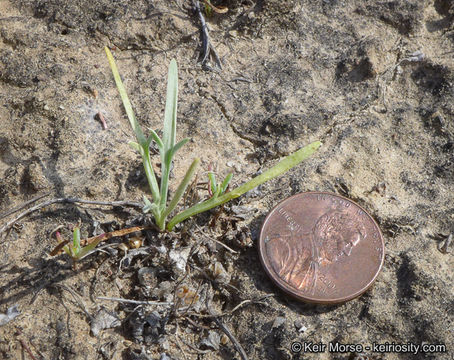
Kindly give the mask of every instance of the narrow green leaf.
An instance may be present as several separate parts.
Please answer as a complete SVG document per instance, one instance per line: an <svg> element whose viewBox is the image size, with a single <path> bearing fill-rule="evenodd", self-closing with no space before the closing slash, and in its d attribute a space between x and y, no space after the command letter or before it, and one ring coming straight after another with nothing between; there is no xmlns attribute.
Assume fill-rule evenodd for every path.
<svg viewBox="0 0 454 360"><path fill-rule="evenodd" d="M146 140L144 135L136 119L129 99L127 93L123 84L114 59L109 49L105 46L105 51L113 74L118 90L131 125L133 129L137 139L140 144L144 144Z"/></svg>
<svg viewBox="0 0 454 360"><path fill-rule="evenodd" d="M165 112L164 121L163 140L165 151L173 148L175 143L176 135L176 118L177 112L178 90L178 72L176 60L172 59L169 66L168 75L167 90Z"/></svg>
<svg viewBox="0 0 454 360"><path fill-rule="evenodd" d="M175 145L172 150L172 156L174 156L179 149L187 143L190 139L191 138L186 138L182 140Z"/></svg>
<svg viewBox="0 0 454 360"><path fill-rule="evenodd" d="M63 248L64 252L71 257L73 257L72 251L71 249L71 245L65 245Z"/></svg>
<svg viewBox="0 0 454 360"><path fill-rule="evenodd" d="M159 188L153 168L151 164L148 139L146 139L136 119L130 102L120 76L114 59L109 49L105 46L105 51L121 98L130 122L136 136L139 147L131 144L133 148L139 151L142 157L144 169L146 174L153 197L154 202L160 202L160 195Z"/></svg>
<svg viewBox="0 0 454 360"><path fill-rule="evenodd" d="M158 146L159 150L163 149L163 143L161 139L158 135L153 129L149 129L150 131L150 135L147 140L146 142L146 146L149 147L151 143L152 140L154 140Z"/></svg>
<svg viewBox="0 0 454 360"><path fill-rule="evenodd" d="M225 195L232 199L241 196L241 195L265 182L274 178L284 173L304 160L314 153L321 145L321 141L316 141L299 150L292 154L287 156L277 164L263 173L252 179L246 183L239 187L226 194Z"/></svg>
<svg viewBox="0 0 454 360"><path fill-rule="evenodd" d="M130 147L137 151L141 154L142 154L142 150L141 146L138 143L131 141L128 143Z"/></svg>
<svg viewBox="0 0 454 360"><path fill-rule="evenodd" d="M216 194L217 190L217 184L214 173L212 172L208 172L208 175L210 184L210 188L213 195L214 196Z"/></svg>
<svg viewBox="0 0 454 360"><path fill-rule="evenodd" d="M172 200L167 208L164 212L164 217L166 218L174 209L175 208L182 197L194 174L201 160L197 158L193 160L193 161L180 184L177 189Z"/></svg>
<svg viewBox="0 0 454 360"><path fill-rule="evenodd" d="M240 196L250 190L269 180L274 178L284 173L304 160L314 153L321 145L321 141L316 141L286 157L273 167L237 188L216 198L212 198L183 211L172 218L167 225L167 229L171 231L175 225L189 217L208 210Z"/></svg>
<svg viewBox="0 0 454 360"><path fill-rule="evenodd" d="M147 146L143 151L144 152L142 156L143 164L145 172L146 175L148 180L153 197L153 202L155 203L159 203L160 199L159 185L158 185L154 171L152 167L149 149Z"/></svg>
<svg viewBox="0 0 454 360"><path fill-rule="evenodd" d="M169 178L176 136L176 119L177 111L178 89L178 73L176 61L173 59L169 65L167 89L163 135L163 151L161 151L161 176L160 199L161 208L165 208L167 200Z"/></svg>
<svg viewBox="0 0 454 360"><path fill-rule="evenodd" d="M220 187L221 188L220 193L221 194L223 194L226 190L233 176L233 174L231 173L229 173L224 180Z"/></svg>
<svg viewBox="0 0 454 360"><path fill-rule="evenodd" d="M144 204L145 204L143 208L143 212L146 213L151 211L153 207L153 205L148 198L144 195L143 194L143 198Z"/></svg>
<svg viewBox="0 0 454 360"><path fill-rule="evenodd" d="M83 247L77 254L75 258L76 261L80 260L90 254L100 242L105 239L105 234L100 234L93 242L88 245Z"/></svg>
<svg viewBox="0 0 454 360"><path fill-rule="evenodd" d="M80 250L80 229L79 227L75 227L73 231L73 248L76 255Z"/></svg>

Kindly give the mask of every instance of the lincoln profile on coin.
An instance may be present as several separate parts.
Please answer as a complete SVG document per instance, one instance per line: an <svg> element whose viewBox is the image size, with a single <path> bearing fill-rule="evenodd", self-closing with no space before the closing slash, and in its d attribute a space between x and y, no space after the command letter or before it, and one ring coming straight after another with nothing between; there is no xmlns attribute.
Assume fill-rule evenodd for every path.
<svg viewBox="0 0 454 360"><path fill-rule="evenodd" d="M269 236L266 247L272 267L282 280L298 290L307 290L314 293L317 283L319 269L339 260L342 256L350 256L352 250L366 235L366 231L363 225L356 220L353 215L349 213L344 209L331 209L318 218L310 231L305 230L300 227L296 229L290 225L288 234L278 234Z"/></svg>

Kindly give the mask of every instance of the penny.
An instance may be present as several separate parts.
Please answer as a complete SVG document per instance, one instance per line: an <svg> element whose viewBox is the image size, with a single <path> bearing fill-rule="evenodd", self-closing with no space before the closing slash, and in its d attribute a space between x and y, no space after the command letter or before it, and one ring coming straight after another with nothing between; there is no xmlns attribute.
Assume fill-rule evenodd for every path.
<svg viewBox="0 0 454 360"><path fill-rule="evenodd" d="M384 261L384 246L383 237L378 226L371 216L360 206L347 198L334 194L319 192L308 192L295 195L279 203L266 218L261 230L259 244L260 259L267 273L280 288L289 294L303 301L322 304L333 304L348 301L362 294L372 285L381 269Z"/></svg>

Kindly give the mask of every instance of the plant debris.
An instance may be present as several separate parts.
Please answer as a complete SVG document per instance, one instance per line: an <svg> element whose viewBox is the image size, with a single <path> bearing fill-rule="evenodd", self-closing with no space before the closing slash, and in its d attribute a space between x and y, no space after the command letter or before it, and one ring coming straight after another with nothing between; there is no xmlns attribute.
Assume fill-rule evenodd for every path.
<svg viewBox="0 0 454 360"><path fill-rule="evenodd" d="M18 316L21 314L19 310L18 309L18 305L14 305L10 307L7 310L6 314L1 314L0 312L0 326L4 326L5 325L16 318Z"/></svg>
<svg viewBox="0 0 454 360"><path fill-rule="evenodd" d="M117 314L109 311L103 308L101 308L95 316L91 323L91 332L94 336L98 336L101 330L117 327L121 325L121 321L119 319Z"/></svg>

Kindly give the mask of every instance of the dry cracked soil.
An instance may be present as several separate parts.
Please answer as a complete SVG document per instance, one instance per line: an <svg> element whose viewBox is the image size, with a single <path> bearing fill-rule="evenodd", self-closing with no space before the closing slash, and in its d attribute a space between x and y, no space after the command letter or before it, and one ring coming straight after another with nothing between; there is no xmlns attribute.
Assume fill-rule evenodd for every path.
<svg viewBox="0 0 454 360"><path fill-rule="evenodd" d="M80 221L83 238L151 221L139 209L81 204L52 204L19 220L0 239L0 315L16 306L21 315L0 323L0 359L245 359L224 332L230 332L249 359L453 359L454 349L454 264L449 235L454 232L454 25L454 6L451 0L342 1L212 0L213 5L229 8L225 14L203 8L212 44L222 65L221 71L212 54L202 66L201 24L191 1L125 0L0 0L0 227L15 218L9 211L44 194L36 203L53 198L79 198L95 201L140 201L148 189L140 158L128 145L133 136L102 48L111 47L141 126L161 131L165 100L166 77L169 61L176 58L179 68L178 140L188 136L192 140L177 154L172 174L171 193L194 157L201 157L198 180L185 200L193 202L208 196L202 185L210 168L221 178L233 171L233 185L239 185L295 150L317 139L324 143L318 152L299 166L228 204L187 221L170 234L147 229L129 237L115 238L101 244L102 249L79 262L75 269L65 255L51 256L57 226L65 239L71 237L70 227ZM257 250L258 235L265 216L281 199L305 191L335 192L356 201L374 217L383 232L386 248L385 264L373 287L357 299L332 307L297 302L276 288L261 267ZM291 351L293 342L312 343L437 345L436 352L360 351L305 353ZM157 305L112 301L101 297L157 302ZM97 114L102 113L108 128L103 130ZM154 167L159 172L159 156L153 155Z"/></svg>

